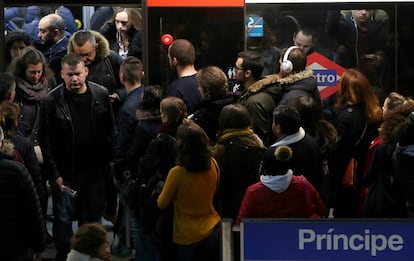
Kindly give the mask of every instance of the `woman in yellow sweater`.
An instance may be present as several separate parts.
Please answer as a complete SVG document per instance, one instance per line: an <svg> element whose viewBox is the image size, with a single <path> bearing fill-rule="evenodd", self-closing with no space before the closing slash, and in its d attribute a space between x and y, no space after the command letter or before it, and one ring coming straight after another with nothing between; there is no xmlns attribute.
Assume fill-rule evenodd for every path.
<svg viewBox="0 0 414 261"><path fill-rule="evenodd" d="M173 240L177 249L176 253L179 261L202 260L219 260L219 225L220 217L214 208L213 203L213 198L215 194L219 177L219 171L217 163L213 158L206 133L195 122L186 122L178 127L176 144L177 152L177 165L171 169L168 175L162 191L158 199L158 206L163 209L174 203Z"/></svg>

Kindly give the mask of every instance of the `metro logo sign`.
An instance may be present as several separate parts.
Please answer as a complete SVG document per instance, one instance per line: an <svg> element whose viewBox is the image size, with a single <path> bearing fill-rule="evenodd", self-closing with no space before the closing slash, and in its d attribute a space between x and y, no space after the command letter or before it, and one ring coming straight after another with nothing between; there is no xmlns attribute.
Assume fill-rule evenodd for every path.
<svg viewBox="0 0 414 261"><path fill-rule="evenodd" d="M315 77L317 81L319 92L320 90L321 99L325 99L338 91L339 85L339 81L342 75L346 70L346 69L340 66L332 61L328 59L324 56L316 52L311 53L313 54L308 55L307 60L307 69L312 69Z"/></svg>

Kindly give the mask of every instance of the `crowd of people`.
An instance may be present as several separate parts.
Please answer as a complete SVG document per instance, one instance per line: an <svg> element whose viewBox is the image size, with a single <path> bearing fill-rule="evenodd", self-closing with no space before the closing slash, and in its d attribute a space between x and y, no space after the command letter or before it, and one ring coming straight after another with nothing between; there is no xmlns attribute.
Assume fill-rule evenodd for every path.
<svg viewBox="0 0 414 261"><path fill-rule="evenodd" d="M38 19L38 45L34 45L26 33L18 31L7 34L7 72L0 73L0 166L1 206L0 224L7 235L2 240L1 260L27 260L29 256L39 261L47 239L45 220L48 196L53 198L53 219L52 238L57 251L56 260L111 260L111 254L135 255L134 260L220 260L220 219L229 217L239 224L245 218L327 218L331 209L334 218L383 217L413 217L411 162L413 155L414 100L391 91L381 98L368 75L353 65L342 74L338 92L326 101L322 101L312 71L306 68L307 57L314 45L311 29L302 28L293 34L293 45L280 49L278 72L264 76L265 63L261 53L253 50L242 50L235 59L235 79L241 86L239 95L231 92L226 74L217 66L195 67L196 55L193 43L186 39L175 39L168 48L167 66L176 72L177 78L167 86L143 85L145 69L142 62L141 40L142 18L135 8L116 8L109 19L103 22L99 30L79 30L68 32L68 22L58 9ZM344 186L342 181L350 158L355 158L358 163L354 187ZM101 225L102 217L112 222L117 244L111 248L105 228ZM79 228L74 234L71 226L75 220Z"/></svg>

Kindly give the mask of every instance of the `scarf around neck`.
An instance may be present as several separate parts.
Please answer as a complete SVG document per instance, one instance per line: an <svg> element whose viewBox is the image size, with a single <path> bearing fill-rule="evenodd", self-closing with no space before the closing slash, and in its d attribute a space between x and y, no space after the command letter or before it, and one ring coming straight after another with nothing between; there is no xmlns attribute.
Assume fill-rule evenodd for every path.
<svg viewBox="0 0 414 261"><path fill-rule="evenodd" d="M271 146L271 147L275 147L284 145L288 145L294 143L295 143L303 139L305 135L306 134L304 129L301 127L300 127L298 132L293 134L282 137L282 138L272 145Z"/></svg>
<svg viewBox="0 0 414 261"><path fill-rule="evenodd" d="M22 79L19 79L16 81L17 85L16 83L17 88L18 88L24 92L25 96L24 98L31 100L35 100L38 101L45 97L48 92L48 81L46 77L42 77L39 83L33 85Z"/></svg>
<svg viewBox="0 0 414 261"><path fill-rule="evenodd" d="M253 135L254 133L252 129L250 128L240 129L231 128L221 131L223 132L219 135L218 142L219 143L225 142L227 140L234 137L239 137Z"/></svg>

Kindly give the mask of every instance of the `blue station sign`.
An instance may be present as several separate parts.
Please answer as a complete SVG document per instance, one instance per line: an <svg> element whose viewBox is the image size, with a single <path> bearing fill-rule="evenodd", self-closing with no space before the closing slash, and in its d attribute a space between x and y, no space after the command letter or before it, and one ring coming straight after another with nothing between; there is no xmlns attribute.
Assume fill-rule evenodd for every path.
<svg viewBox="0 0 414 261"><path fill-rule="evenodd" d="M301 220L288 220L246 219L240 224L241 234L241 260L246 261L291 261L355 261L388 261L392 260L405 261L414 260L414 223L406 220L320 220L305 219Z"/></svg>

